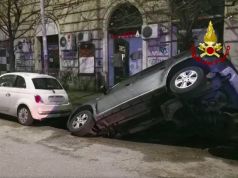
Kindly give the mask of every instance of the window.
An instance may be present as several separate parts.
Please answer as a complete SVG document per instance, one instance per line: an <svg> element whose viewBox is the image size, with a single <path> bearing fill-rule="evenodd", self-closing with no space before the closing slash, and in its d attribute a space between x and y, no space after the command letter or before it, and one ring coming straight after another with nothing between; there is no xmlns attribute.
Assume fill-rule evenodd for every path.
<svg viewBox="0 0 238 178"><path fill-rule="evenodd" d="M16 77L15 75L5 75L1 77L0 78L0 86L3 87L13 87Z"/></svg>
<svg viewBox="0 0 238 178"><path fill-rule="evenodd" d="M6 57L6 49L2 49L1 47L0 52L0 57Z"/></svg>
<svg viewBox="0 0 238 178"><path fill-rule="evenodd" d="M56 79L52 78L36 78L32 79L32 80L35 87L35 89L43 89L47 90L56 89L62 89L62 87L58 81Z"/></svg>
<svg viewBox="0 0 238 178"><path fill-rule="evenodd" d="M23 77L19 76L18 75L14 86L14 87L21 88L26 88L26 86L25 79Z"/></svg>
<svg viewBox="0 0 238 178"><path fill-rule="evenodd" d="M133 5L129 3L123 3L125 4L121 4L112 14L109 21L109 25L108 28L110 33L117 35L126 33L131 32L136 32L138 29L139 33L141 31L141 27L143 23L142 15L141 14L139 10Z"/></svg>

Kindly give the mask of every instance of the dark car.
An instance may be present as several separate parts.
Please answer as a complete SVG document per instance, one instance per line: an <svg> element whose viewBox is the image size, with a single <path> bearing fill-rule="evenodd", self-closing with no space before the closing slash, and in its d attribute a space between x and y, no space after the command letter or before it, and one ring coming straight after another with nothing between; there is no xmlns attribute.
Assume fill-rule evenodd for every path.
<svg viewBox="0 0 238 178"><path fill-rule="evenodd" d="M71 133L81 136L88 135L94 135L110 131L114 132L116 127L120 125L129 123L133 126L139 123L151 123L159 121L161 119L172 119L177 110L185 105L191 107L195 105L198 113L203 111L211 112L215 112L223 110L222 112L230 112L237 109L238 103L237 92L238 94L238 78L237 73L229 61L213 66L206 65L193 59L190 52L179 54L179 55L157 64L142 71L117 84L106 92L103 96L79 106L72 112L68 120L67 126Z"/></svg>

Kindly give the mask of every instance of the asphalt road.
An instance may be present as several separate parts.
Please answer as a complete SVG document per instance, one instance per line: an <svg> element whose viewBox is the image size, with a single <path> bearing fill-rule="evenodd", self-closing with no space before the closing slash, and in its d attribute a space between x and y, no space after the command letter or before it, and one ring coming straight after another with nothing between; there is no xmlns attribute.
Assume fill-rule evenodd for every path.
<svg viewBox="0 0 238 178"><path fill-rule="evenodd" d="M0 177L104 177L121 177L193 177L200 177L204 178L209 177L238 177L238 148L232 143L223 143L213 142L186 137L180 138L170 136L169 132L164 132L164 136L155 138L155 133L150 137L151 132L137 134L123 139L113 139L100 137L88 138L81 138L70 135L64 125L66 120L62 119L61 121L53 120L35 124L35 126L27 127L19 125L13 118L1 115L0 124Z"/></svg>

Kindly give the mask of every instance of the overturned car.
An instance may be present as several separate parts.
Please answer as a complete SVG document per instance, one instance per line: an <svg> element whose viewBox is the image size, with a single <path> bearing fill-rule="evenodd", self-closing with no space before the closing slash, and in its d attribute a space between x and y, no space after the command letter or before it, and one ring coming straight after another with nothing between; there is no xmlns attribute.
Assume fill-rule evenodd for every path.
<svg viewBox="0 0 238 178"><path fill-rule="evenodd" d="M231 115L238 111L238 76L236 70L228 60L214 65L206 65L197 61L192 57L191 53L186 52L150 67L138 73L119 83L106 91L104 95L77 107L71 114L68 120L67 125L68 129L74 134L79 136L92 135L98 135L106 133L112 134L117 132L117 127L124 124L136 129L137 124L141 123L146 128L162 120L172 120L176 116L176 112L185 106L187 110L190 110L196 117L204 113L208 113L216 118L216 115L223 114Z"/></svg>

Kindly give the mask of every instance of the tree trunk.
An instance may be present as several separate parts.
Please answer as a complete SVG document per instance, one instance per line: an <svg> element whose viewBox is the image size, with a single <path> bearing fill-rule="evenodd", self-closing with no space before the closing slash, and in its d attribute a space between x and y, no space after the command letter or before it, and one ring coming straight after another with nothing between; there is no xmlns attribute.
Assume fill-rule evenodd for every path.
<svg viewBox="0 0 238 178"><path fill-rule="evenodd" d="M14 72L15 70L15 59L14 46L14 42L13 38L9 38L9 47L8 51L9 55L9 62L10 68L9 66L10 72Z"/></svg>
<svg viewBox="0 0 238 178"><path fill-rule="evenodd" d="M181 40L182 44L181 42L181 48L180 46L181 51L185 51L189 50L194 42L193 35L192 36L192 31L186 31L186 32L182 37L181 35Z"/></svg>

